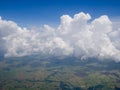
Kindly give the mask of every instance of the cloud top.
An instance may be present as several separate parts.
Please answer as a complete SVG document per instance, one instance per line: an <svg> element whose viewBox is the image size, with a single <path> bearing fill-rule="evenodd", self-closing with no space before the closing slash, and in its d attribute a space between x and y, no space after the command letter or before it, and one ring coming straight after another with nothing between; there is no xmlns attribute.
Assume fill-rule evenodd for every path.
<svg viewBox="0 0 120 90"><path fill-rule="evenodd" d="M106 59L113 59L117 61L120 61L120 39L120 29L116 30L112 30L112 23L109 19L108 16L104 15L97 18L92 21L88 21L91 19L91 15L81 12L77 14L76 14L72 17L68 16L70 15L65 15L61 16L61 18L60 25L56 28L48 26L50 25L45 25L39 30L28 30L27 28L23 28L17 25L15 22L11 21L3 20L0 16L0 48L1 54L2 52L5 57L21 57L23 56L35 54L51 56L59 56L63 57L72 56L77 57L83 59L91 58Z"/></svg>

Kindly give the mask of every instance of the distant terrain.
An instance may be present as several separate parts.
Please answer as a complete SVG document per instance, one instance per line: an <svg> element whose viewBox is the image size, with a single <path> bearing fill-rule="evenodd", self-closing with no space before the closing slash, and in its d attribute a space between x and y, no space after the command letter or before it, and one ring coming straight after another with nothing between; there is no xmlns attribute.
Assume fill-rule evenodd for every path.
<svg viewBox="0 0 120 90"><path fill-rule="evenodd" d="M30 56L32 57L14 58L1 58L0 63L0 90L120 90L120 64L119 62L115 62L111 60L105 60L103 61L97 60L94 58L89 59L85 60L80 60L76 58L72 57L61 59L55 58L57 57L40 59L39 56Z"/></svg>

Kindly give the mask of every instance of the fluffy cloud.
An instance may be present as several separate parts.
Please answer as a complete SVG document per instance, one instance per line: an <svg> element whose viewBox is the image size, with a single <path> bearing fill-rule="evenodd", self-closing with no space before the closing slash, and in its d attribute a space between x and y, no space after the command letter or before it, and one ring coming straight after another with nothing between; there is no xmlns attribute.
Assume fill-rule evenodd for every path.
<svg viewBox="0 0 120 90"><path fill-rule="evenodd" d="M78 14L73 15L75 16L73 17L68 16L70 15L65 15L61 16L61 20L60 24L56 29L48 25L44 25L40 30L28 30L27 28L23 28L17 25L15 22L11 21L7 21L0 18L0 50L6 58L7 57L18 57L35 54L53 56L64 56L64 57L68 56L72 56L77 57L83 59L94 57L94 58L105 59L113 59L117 61L120 61L120 45L119 47L120 41L120 29L116 30L112 30L112 23L109 19L108 16L104 15L90 22L91 16L82 12Z"/></svg>

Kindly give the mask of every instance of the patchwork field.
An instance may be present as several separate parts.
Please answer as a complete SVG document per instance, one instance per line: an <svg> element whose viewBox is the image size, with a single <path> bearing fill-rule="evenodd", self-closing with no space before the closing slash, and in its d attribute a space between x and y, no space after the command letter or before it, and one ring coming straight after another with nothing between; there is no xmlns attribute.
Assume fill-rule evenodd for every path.
<svg viewBox="0 0 120 90"><path fill-rule="evenodd" d="M113 61L108 61L107 59L107 62L103 61L99 61L95 59L83 60L82 61L78 59L74 58L69 58L61 59L51 58L41 59L29 57L29 58L24 57L22 58L10 58L4 59L4 58L0 60L0 90L120 90L120 63L117 63Z"/></svg>

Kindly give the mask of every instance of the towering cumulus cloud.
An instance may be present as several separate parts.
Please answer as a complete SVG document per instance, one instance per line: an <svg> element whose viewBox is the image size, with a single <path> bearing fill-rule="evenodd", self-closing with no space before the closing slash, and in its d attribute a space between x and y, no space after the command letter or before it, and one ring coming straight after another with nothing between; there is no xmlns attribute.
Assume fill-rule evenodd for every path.
<svg viewBox="0 0 120 90"><path fill-rule="evenodd" d="M0 50L4 57L18 57L35 54L41 55L54 56L65 56L63 57L72 56L77 57L83 59L91 58L106 59L112 59L118 61L120 61L120 35L120 30L113 30L112 27L112 23L109 19L108 16L104 15L92 21L88 21L91 19L91 16L82 12L81 13L75 14L73 18L68 15L62 15L60 24L56 29L48 25L44 25L42 29L38 30L28 30L27 28L23 28L17 25L15 22L11 21L7 21L0 18Z"/></svg>

